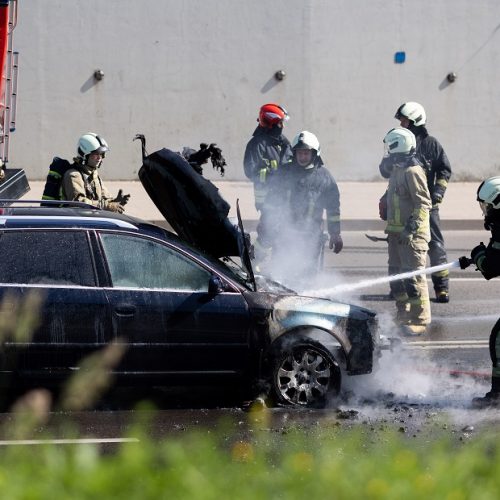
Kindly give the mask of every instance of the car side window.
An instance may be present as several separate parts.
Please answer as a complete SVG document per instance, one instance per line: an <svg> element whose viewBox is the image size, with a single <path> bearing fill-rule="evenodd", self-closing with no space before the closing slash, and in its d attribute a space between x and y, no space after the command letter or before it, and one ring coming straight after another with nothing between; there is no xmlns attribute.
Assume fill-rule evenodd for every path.
<svg viewBox="0 0 500 500"><path fill-rule="evenodd" d="M0 232L0 282L12 284L30 284L96 286L95 274L89 245L86 233L82 231L8 231Z"/></svg>
<svg viewBox="0 0 500 500"><path fill-rule="evenodd" d="M143 238L125 235L102 233L101 238L114 287L152 288L207 292L210 275L208 271L175 250L156 242Z"/></svg>

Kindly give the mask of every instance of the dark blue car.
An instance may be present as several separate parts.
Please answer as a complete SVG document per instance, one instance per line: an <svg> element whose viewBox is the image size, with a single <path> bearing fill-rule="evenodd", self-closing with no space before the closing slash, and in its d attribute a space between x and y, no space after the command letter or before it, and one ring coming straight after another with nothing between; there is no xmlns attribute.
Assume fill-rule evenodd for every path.
<svg viewBox="0 0 500 500"><path fill-rule="evenodd" d="M324 299L300 296L276 283L260 277L254 280L248 270L237 265L231 257L216 258L202 252L169 231L133 218L88 207L44 208L33 206L4 207L0 216L0 294L7 309L9 300L36 290L43 295L41 320L32 338L5 341L0 358L0 380L41 384L59 382L75 371L84 357L114 341L125 344L125 355L115 370L116 383L134 385L144 383L160 386L223 385L236 383L265 392L277 402L306 406L318 406L340 390L341 376L371 373L379 349L376 316L369 310Z"/></svg>

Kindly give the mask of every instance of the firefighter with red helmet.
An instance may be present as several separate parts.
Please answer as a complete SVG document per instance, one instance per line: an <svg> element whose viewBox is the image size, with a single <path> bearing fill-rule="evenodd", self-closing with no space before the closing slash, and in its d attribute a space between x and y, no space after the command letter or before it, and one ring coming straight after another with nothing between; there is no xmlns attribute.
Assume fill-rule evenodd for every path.
<svg viewBox="0 0 500 500"><path fill-rule="evenodd" d="M274 103L266 103L259 109L258 123L259 123L246 147L244 158L244 173L253 182L254 188L255 207L260 213L260 218L265 217L266 207L265 201L271 177L281 168L290 161L292 155L289 141L283 133L284 122L290 118L287 112L281 105ZM257 238L255 245L256 259L259 261L264 260L269 253L271 243L267 241L262 229L261 222L257 228Z"/></svg>

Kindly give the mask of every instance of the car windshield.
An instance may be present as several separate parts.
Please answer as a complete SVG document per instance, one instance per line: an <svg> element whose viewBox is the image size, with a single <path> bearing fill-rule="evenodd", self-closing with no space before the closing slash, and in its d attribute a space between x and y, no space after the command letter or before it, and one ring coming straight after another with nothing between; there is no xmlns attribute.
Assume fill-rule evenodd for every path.
<svg viewBox="0 0 500 500"><path fill-rule="evenodd" d="M252 284L251 279L246 271L239 262L240 259L233 260L232 258L226 257L222 257L224 258L210 260L212 265L223 273L230 276L232 279L246 288L252 290L253 288Z"/></svg>

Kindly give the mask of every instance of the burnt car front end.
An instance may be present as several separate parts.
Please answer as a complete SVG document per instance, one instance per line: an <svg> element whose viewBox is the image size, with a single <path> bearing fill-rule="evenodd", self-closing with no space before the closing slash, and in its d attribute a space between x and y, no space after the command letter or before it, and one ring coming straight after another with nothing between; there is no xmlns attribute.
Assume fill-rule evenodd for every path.
<svg viewBox="0 0 500 500"><path fill-rule="evenodd" d="M258 331L255 340L260 349L260 380L267 381L267 387L279 402L307 406L323 406L329 396L340 391L342 377L371 373L380 354L380 341L377 318L375 312L356 306L321 298L300 296L276 283L266 287L261 282L258 291L244 293Z"/></svg>

